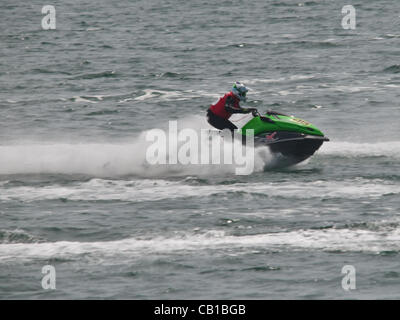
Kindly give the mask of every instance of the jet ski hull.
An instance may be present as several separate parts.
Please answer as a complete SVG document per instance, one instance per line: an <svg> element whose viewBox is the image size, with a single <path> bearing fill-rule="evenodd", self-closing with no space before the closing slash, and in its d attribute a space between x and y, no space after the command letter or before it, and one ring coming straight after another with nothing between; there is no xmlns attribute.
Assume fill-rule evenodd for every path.
<svg viewBox="0 0 400 320"><path fill-rule="evenodd" d="M329 139L323 136L316 136L299 133L282 131L280 132L271 132L262 134L254 137L255 146L268 146L271 152L275 154L280 154L285 157L290 158L290 162L294 164L305 160L313 155L321 146L325 141L329 141Z"/></svg>

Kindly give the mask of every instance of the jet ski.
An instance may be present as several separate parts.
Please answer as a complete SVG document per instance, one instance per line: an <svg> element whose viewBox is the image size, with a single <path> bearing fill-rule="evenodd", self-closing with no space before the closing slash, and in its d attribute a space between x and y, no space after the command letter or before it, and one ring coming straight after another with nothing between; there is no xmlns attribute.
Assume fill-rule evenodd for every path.
<svg viewBox="0 0 400 320"><path fill-rule="evenodd" d="M271 152L275 155L279 157L281 162L286 162L286 165L292 165L303 161L312 156L321 146L325 142L330 141L319 129L307 121L298 118L274 111L269 110L263 116L257 111L253 111L253 118L249 121L240 129L240 133L245 136L246 134L246 129L254 129L254 146L268 146Z"/></svg>

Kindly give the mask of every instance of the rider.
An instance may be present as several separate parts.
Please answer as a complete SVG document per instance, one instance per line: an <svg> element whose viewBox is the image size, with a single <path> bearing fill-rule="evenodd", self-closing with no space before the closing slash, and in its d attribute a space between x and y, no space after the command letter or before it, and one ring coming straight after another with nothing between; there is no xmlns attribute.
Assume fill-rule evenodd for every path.
<svg viewBox="0 0 400 320"><path fill-rule="evenodd" d="M231 91L227 93L222 97L218 101L218 102L210 107L207 112L207 121L214 127L221 130L225 129L229 129L233 132L237 128L232 122L228 120L233 113L249 113L258 110L254 108L241 108L239 104L240 101L246 102L246 96L248 89L243 84L239 82L235 82Z"/></svg>

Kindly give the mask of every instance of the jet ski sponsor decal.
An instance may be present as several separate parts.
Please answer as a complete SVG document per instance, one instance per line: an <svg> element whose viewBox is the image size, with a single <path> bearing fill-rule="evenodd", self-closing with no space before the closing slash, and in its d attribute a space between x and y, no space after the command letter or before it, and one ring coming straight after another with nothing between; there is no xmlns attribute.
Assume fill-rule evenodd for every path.
<svg viewBox="0 0 400 320"><path fill-rule="evenodd" d="M268 141L272 141L276 140L275 135L276 137L277 132L273 132L272 134L266 135L267 142Z"/></svg>
<svg viewBox="0 0 400 320"><path fill-rule="evenodd" d="M311 125L310 123L304 120L296 118L292 118L291 120L300 124L307 126Z"/></svg>

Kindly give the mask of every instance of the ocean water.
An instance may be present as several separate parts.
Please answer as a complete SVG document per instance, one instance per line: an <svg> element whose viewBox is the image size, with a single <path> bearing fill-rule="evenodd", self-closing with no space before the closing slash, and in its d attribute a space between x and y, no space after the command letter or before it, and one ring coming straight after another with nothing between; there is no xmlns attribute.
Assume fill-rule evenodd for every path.
<svg viewBox="0 0 400 320"><path fill-rule="evenodd" d="M56 10L56 30L43 30L41 26L43 2L35 0L27 3L3 0L0 8L0 299L400 299L400 133L399 116L400 60L400 1L377 1L284 0L226 1L104 1L50 1ZM227 91L237 79L250 87L248 106L264 110L271 109L295 115L313 123L331 139L309 160L291 168L270 168L271 154L264 148L255 149L256 168L251 175L236 175L230 166L147 165L145 159L148 143L144 137L150 128L168 129L168 120L177 120L181 128L210 128L205 119L205 112L210 104ZM349 4L356 8L356 30L342 29L342 7ZM56 271L56 290L42 289L42 267L52 265ZM342 286L342 268L347 265L355 268L356 289L345 291Z"/></svg>

